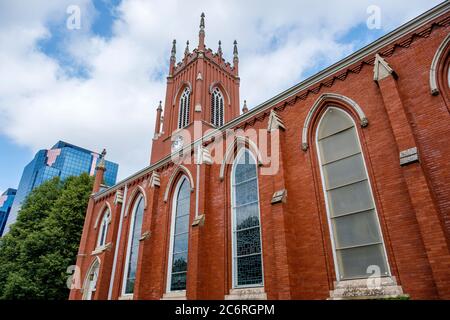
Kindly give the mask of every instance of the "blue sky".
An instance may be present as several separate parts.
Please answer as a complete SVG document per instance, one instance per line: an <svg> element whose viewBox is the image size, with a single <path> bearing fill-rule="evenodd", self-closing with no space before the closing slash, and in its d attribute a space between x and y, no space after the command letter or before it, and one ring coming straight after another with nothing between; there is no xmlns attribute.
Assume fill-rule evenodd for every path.
<svg viewBox="0 0 450 320"><path fill-rule="evenodd" d="M231 60L233 39L238 39L240 59L241 103L245 98L252 107L293 85L369 43L440 2L436 1L366 1L356 0L320 2L302 1L262 2L248 1L215 1L203 2L123 0L74 0L21 2L11 0L0 3L0 70L0 150L0 192L9 187L17 187L24 166L30 161L37 150L49 148L60 139L97 151L106 146L110 160L120 163L119 178L123 178L148 164L156 107L159 100L165 100L165 78L172 39L178 39L178 58L183 53L185 40L191 40L191 50L197 43L199 16L203 10L206 14L206 45L216 50L217 42L221 38L225 58ZM78 5L81 13L81 29L69 30L66 26L68 15L66 11L69 5ZM368 29L366 22L369 16L366 8L375 4L380 10L380 28Z"/></svg>

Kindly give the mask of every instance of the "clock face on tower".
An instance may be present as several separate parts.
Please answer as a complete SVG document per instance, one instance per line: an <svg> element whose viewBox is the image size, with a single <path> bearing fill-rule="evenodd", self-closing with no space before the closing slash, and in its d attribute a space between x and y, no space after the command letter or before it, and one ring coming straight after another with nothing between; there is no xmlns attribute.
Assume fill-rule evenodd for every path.
<svg viewBox="0 0 450 320"><path fill-rule="evenodd" d="M172 153L179 150L183 147L183 137L181 136L176 136L172 142L172 144L171 149Z"/></svg>

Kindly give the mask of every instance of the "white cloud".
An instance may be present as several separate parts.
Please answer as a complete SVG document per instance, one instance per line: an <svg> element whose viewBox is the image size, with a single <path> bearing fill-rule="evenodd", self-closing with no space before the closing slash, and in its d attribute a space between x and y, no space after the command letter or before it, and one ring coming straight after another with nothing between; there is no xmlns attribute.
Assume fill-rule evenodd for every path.
<svg viewBox="0 0 450 320"><path fill-rule="evenodd" d="M88 0L76 1L12 1L0 4L0 131L18 144L28 146L34 150L48 147L59 139L96 150L107 147L109 159L119 162L121 179L148 164L156 106L159 100L164 100L168 57L173 37L178 40L178 58L182 55L185 40L191 40L191 49L196 45L200 12L206 12L206 43L215 50L218 39L222 40L225 58L231 58L233 40L237 39L239 44L241 87L241 99L249 100L249 106L253 106L296 83L303 77L305 72L321 62L327 64L353 51L353 43L339 43L336 39L367 19L366 8L372 1L349 0L344 2L302 1L210 1L207 5L201 2L124 0L116 10L117 18L114 23L112 38L105 39L90 33L90 26L96 15L93 5ZM65 54L76 63L85 67L89 73L88 79L73 78L66 73L67 67L40 51L37 45L38 41L52 36L49 25L65 20L67 6L74 3L81 6L83 30L79 31L60 30L64 36ZM418 14L440 1L384 1L377 2L382 11L382 26L389 30Z"/></svg>

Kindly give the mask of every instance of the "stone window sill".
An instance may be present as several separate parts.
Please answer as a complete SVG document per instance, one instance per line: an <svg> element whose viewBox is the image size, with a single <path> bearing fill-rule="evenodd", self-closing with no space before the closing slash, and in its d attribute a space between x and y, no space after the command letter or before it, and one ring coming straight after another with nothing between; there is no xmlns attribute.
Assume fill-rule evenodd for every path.
<svg viewBox="0 0 450 320"><path fill-rule="evenodd" d="M162 300L187 300L186 296L186 292L184 289L183 291L179 291L169 292L165 293L161 299Z"/></svg>
<svg viewBox="0 0 450 320"><path fill-rule="evenodd" d="M119 296L118 300L133 300L133 296L134 298L133 294L128 294L130 295L125 295Z"/></svg>
<svg viewBox="0 0 450 320"><path fill-rule="evenodd" d="M267 295L265 291L264 287L256 287L254 288L240 288L230 289L230 291L229 295L225 295L225 300L267 300Z"/></svg>
<svg viewBox="0 0 450 320"><path fill-rule="evenodd" d="M408 297L403 292L402 287L397 284L395 277L381 277L379 278L374 278L351 280L336 281L334 285L334 290L330 291L330 299L333 300L356 299L380 299L391 298Z"/></svg>
<svg viewBox="0 0 450 320"><path fill-rule="evenodd" d="M100 254L105 251L111 249L112 245L111 241L110 243L108 243L102 246L98 247L93 251L92 251L91 255L96 255Z"/></svg>

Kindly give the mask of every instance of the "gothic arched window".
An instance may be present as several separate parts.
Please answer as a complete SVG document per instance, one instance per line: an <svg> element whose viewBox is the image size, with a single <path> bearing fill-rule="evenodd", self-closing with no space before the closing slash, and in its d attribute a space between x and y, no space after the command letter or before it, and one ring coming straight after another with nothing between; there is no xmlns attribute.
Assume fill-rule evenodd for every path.
<svg viewBox="0 0 450 320"><path fill-rule="evenodd" d="M94 261L91 265L86 276L86 278L84 282L84 287L83 300L92 300L94 296L96 290L99 271L100 263L98 257L96 257Z"/></svg>
<svg viewBox="0 0 450 320"><path fill-rule="evenodd" d="M221 127L224 123L224 100L223 95L218 87L216 87L213 91L211 95L211 123L217 127Z"/></svg>
<svg viewBox="0 0 450 320"><path fill-rule="evenodd" d="M233 287L258 286L263 286L263 271L262 256L261 235L258 182L257 169L256 161L252 154L246 149L241 149L233 163L231 179L232 213L232 257Z"/></svg>
<svg viewBox="0 0 450 320"><path fill-rule="evenodd" d="M107 208L103 215L100 226L99 231L97 243L97 247L101 247L105 245L110 222L111 221L111 217L110 210L108 209Z"/></svg>
<svg viewBox="0 0 450 320"><path fill-rule="evenodd" d="M372 274L374 270L378 270L380 276L390 275L381 230L361 147L355 125L351 117L343 110L333 107L329 107L321 118L316 134L316 140L323 186L335 260L336 269L338 280L361 278L366 278Z"/></svg>
<svg viewBox="0 0 450 320"><path fill-rule="evenodd" d="M190 103L190 90L187 86L183 91L180 97L179 107L178 128L183 128L189 124Z"/></svg>
<svg viewBox="0 0 450 320"><path fill-rule="evenodd" d="M129 234L128 239L128 246L127 246L125 270L124 275L123 294L133 294L136 275L137 263L138 261L139 245L141 234L142 225L144 209L144 199L142 195L139 195L135 202L132 213L131 217Z"/></svg>
<svg viewBox="0 0 450 320"><path fill-rule="evenodd" d="M190 209L190 195L191 191L189 181L184 175L179 181L175 189L172 206L172 211L170 245L168 271L167 292L186 290L186 285L188 254L189 223Z"/></svg>

